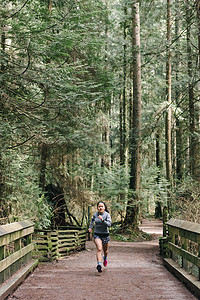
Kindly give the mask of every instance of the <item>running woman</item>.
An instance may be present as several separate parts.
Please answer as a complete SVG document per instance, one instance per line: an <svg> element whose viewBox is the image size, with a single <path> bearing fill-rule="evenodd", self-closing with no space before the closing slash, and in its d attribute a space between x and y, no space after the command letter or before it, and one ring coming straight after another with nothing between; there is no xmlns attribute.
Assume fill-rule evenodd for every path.
<svg viewBox="0 0 200 300"><path fill-rule="evenodd" d="M107 208L106 204L102 201L101 201L97 203L97 206L98 212L95 213L92 218L89 227L89 232L92 232L92 228L95 222L94 235L94 242L96 246L97 250L97 255L96 253L97 261L97 268L98 272L102 272L102 264L101 266L102 260L102 249L104 253L103 260L103 264L106 268L107 264L108 247L108 243L110 240L109 233L109 229L107 228L111 227L111 217L107 209Z"/></svg>

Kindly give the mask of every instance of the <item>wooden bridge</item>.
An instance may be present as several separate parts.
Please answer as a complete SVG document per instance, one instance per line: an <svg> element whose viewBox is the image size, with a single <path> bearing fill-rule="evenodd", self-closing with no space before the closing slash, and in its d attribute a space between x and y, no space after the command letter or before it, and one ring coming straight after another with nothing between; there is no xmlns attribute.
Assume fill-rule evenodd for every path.
<svg viewBox="0 0 200 300"><path fill-rule="evenodd" d="M158 299L173 300L189 300L198 299L200 287L199 284L199 264L198 251L200 231L198 231L198 224L191 226L190 222L183 222L172 220L168 223L169 236L161 241L162 248L165 253L165 263L167 267L184 281L185 285L175 277L172 273L167 270L163 264L163 259L159 254L159 248L158 235L162 235L162 222L143 222L141 229L149 233L154 234L155 238L151 241L129 243L125 242L111 241L110 245L108 267L103 269L103 273L97 273L96 269L95 246L93 241L87 241L85 250L44 263L40 263L37 267L10 296L6 295L5 290L5 286L18 277L21 270L16 271L12 277L4 282L0 288L0 300L4 299L8 296L7 300L16 299L26 300L31 299L37 300L41 299L56 300L81 299L94 300L92 299L119 300L131 299L140 300L154 300ZM21 233L17 235L13 235L11 240L17 238L14 243L18 253L15 257L20 256L22 261L23 254L28 255L29 251L32 247L29 238L26 239L25 246L21 248L20 236L30 236L32 229L31 223L28 229L19 229ZM6 250L3 244L8 241L8 237L5 241L5 232L0 231L0 240L4 235L4 242L1 242L1 251L4 247L4 255ZM76 234L74 238L74 245L80 246L78 235ZM1 257L4 262L4 274L6 269L5 258ZM58 247L51 243L51 247L54 247L58 252ZM65 245L70 245L65 236ZM10 265L14 259L9 258ZM56 241L54 233L52 241ZM188 290L193 289L193 294ZM197 271L197 277L194 276Z"/></svg>

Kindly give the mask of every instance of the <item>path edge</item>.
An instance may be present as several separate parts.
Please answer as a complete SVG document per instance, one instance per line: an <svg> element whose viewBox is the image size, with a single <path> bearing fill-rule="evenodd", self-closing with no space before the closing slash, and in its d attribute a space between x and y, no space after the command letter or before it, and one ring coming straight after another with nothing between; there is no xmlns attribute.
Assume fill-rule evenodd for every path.
<svg viewBox="0 0 200 300"><path fill-rule="evenodd" d="M5 283L2 284L0 288L0 300L3 300L11 294L17 287L27 276L30 273L36 268L38 264L38 260L36 259L37 260L32 260L28 263L27 263L25 267L22 268L5 282Z"/></svg>
<svg viewBox="0 0 200 300"><path fill-rule="evenodd" d="M178 265L173 259L168 258L164 258L163 261L164 266L172 273L174 274L176 278L178 278L181 282L185 284L188 289L189 290L196 296L200 299L200 282L198 279L191 275L185 270Z"/></svg>

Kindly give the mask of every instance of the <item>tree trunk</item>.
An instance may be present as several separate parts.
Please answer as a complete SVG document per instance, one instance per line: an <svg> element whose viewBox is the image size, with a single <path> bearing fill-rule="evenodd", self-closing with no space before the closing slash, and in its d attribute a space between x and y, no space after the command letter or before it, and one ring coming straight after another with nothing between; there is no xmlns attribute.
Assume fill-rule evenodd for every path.
<svg viewBox="0 0 200 300"><path fill-rule="evenodd" d="M45 190L46 182L45 178L46 172L47 155L48 155L47 149L47 145L43 143L41 147L41 155L40 172L39 185L43 192Z"/></svg>
<svg viewBox="0 0 200 300"><path fill-rule="evenodd" d="M196 7L197 11L197 15L198 33L198 70L197 75L198 73L198 78L200 78L200 0L197 0ZM197 145L196 150L197 158L196 156L197 162L195 172L195 178L198 180L200 180L200 142L198 138L197 139ZM200 97L199 95L197 95L196 110L196 114L197 132L198 136L200 136ZM200 82L198 82L197 85L197 89L199 92L200 88Z"/></svg>
<svg viewBox="0 0 200 300"><path fill-rule="evenodd" d="M157 178L156 177L157 183L159 183L160 176L161 164L160 141L160 135L161 137L160 129L158 129L156 135L156 165L159 171ZM162 216L162 207L160 202L158 201L156 201L155 212L155 218L161 218Z"/></svg>
<svg viewBox="0 0 200 300"><path fill-rule="evenodd" d="M171 151L172 153L171 146L171 124L172 120L171 111L171 52L170 48L171 42L171 0L167 0L167 49L166 54L167 52L166 71L166 91L168 107L166 112L165 127L165 136L166 156L166 177L169 182L172 183L172 158Z"/></svg>
<svg viewBox="0 0 200 300"><path fill-rule="evenodd" d="M2 156L0 152L0 216L1 218L4 217L4 196L3 198L4 194L4 189L3 174L3 170L2 172L3 167L2 160Z"/></svg>
<svg viewBox="0 0 200 300"><path fill-rule="evenodd" d="M196 3L197 14L198 30L198 71L200 71L200 0L197 0Z"/></svg>
<svg viewBox="0 0 200 300"><path fill-rule="evenodd" d="M166 59L166 95L168 106L166 111L165 122L165 144L166 166L166 177L171 187L172 185L172 154L171 133L172 116L171 103L171 52L170 48L171 44L171 0L167 0L167 38ZM168 193L167 204L168 210L171 215L171 205L170 196Z"/></svg>
<svg viewBox="0 0 200 300"><path fill-rule="evenodd" d="M120 100L119 115L119 120L120 124L119 128L120 132L120 165L123 165L124 152L123 149L123 97L124 96L120 95Z"/></svg>
<svg viewBox="0 0 200 300"><path fill-rule="evenodd" d="M192 10L190 9L188 0L186 0L186 5L187 3L186 10L187 31L187 52L188 60L187 64L188 70L188 75L189 81L188 86L189 106L189 132L190 136L189 145L189 151L190 169L190 173L192 177L195 177L196 159L196 141L197 143L195 136L196 131L195 120L195 101L194 97L193 78L193 72L192 67L193 69L192 58L192 53L190 37L191 33L191 32Z"/></svg>
<svg viewBox="0 0 200 300"><path fill-rule="evenodd" d="M127 56L127 44L126 46L127 38L127 20L126 22L127 16L127 9L128 8L124 7L124 14L123 33L123 37L124 41L123 48L123 83L122 94L120 100L120 164L122 165L126 165L127 161Z"/></svg>
<svg viewBox="0 0 200 300"><path fill-rule="evenodd" d="M139 7L139 3L134 3L132 7L133 21L133 34L132 38L133 48L133 119L131 131L130 150L131 161L130 172L130 182L129 187L132 193L128 201L125 219L124 224L136 230L138 229L139 210L139 206L138 199L139 201L140 181L140 175L141 171L140 160L141 136L141 71L140 48L140 26Z"/></svg>
<svg viewBox="0 0 200 300"><path fill-rule="evenodd" d="M123 27L124 40L123 53L124 57L123 58L124 61L123 66L123 105L123 164L126 165L127 163L127 91L126 87L127 83L127 57L126 59L127 51L127 44L126 46L127 38L127 20L126 22L127 16L127 9L125 6L124 11L124 15L125 19Z"/></svg>
<svg viewBox="0 0 200 300"><path fill-rule="evenodd" d="M181 106L181 100L182 96L180 91L179 82L179 73L181 60L180 57L180 45L179 41L180 29L180 20L179 16L180 8L180 0L176 0L176 8L175 29L175 38L177 38L177 42L175 58L176 70L176 86L175 95L177 108ZM179 181L183 178L183 165L184 161L183 156L183 138L182 121L181 123L180 118L177 114L176 117L176 176Z"/></svg>
<svg viewBox="0 0 200 300"><path fill-rule="evenodd" d="M103 119L102 134L102 141L109 149L110 147L110 125L109 121L110 117L110 112L108 109L106 101L104 104L103 102L104 108L104 109L107 113L107 116L105 112L105 114L104 121ZM101 166L104 167L110 168L111 166L111 155L108 155L106 154L102 157L101 162ZM108 44L106 41L105 46L105 67L107 70L107 66L108 54L107 56L108 48ZM109 29L107 24L106 22L105 33L108 41ZM108 12L109 10L109 1L107 0L105 0L105 4L107 9Z"/></svg>
<svg viewBox="0 0 200 300"><path fill-rule="evenodd" d="M4 207L3 193L4 191L3 172L2 156L1 151L3 150L0 150L0 217L3 217ZM3 24L0 24L1 26L1 55L4 55L5 51L5 44L6 40L5 35L5 30ZM0 67L1 69L1 73L3 73L5 69L3 62L2 62ZM0 107L0 113L2 116L3 108L3 104L1 104Z"/></svg>

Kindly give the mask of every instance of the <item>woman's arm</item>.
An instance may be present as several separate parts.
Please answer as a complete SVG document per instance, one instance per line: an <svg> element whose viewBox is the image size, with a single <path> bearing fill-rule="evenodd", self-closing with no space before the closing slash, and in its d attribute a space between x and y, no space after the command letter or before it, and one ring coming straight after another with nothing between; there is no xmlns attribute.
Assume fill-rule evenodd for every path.
<svg viewBox="0 0 200 300"><path fill-rule="evenodd" d="M105 220L102 222L104 223L108 226L106 227L111 227L111 217L109 213L108 213Z"/></svg>
<svg viewBox="0 0 200 300"><path fill-rule="evenodd" d="M89 227L88 231L89 229L89 232L92 232L92 230L94 223L95 219L95 215L93 215L93 216L90 223Z"/></svg>

